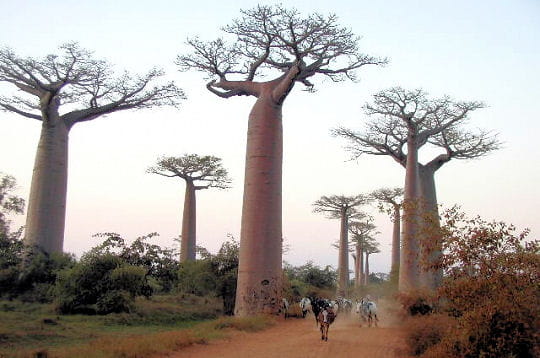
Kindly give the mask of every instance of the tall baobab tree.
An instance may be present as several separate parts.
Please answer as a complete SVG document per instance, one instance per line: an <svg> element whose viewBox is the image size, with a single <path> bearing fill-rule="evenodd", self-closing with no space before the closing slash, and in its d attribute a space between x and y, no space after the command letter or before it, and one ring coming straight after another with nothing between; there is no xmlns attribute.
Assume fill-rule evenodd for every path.
<svg viewBox="0 0 540 358"><path fill-rule="evenodd" d="M221 159L214 156L200 156L196 154L186 154L181 157L161 157L155 166L151 167L147 170L150 173L156 174L167 177L174 177L183 179L186 185L183 212L181 241L180 258L180 262L191 261L195 260L196 252L196 191L211 188L227 189L231 181L228 176L227 170L223 168Z"/></svg>
<svg viewBox="0 0 540 358"><path fill-rule="evenodd" d="M366 285L367 286L370 282L369 276L370 274L369 257L371 254L378 253L380 252L379 245L380 244L373 239L374 238L370 238L365 242L364 246L365 260L365 268L364 273L365 271L364 280L365 280L364 285Z"/></svg>
<svg viewBox="0 0 540 358"><path fill-rule="evenodd" d="M391 271L390 277L394 280L398 278L399 273L400 255L401 205L402 207L403 188L382 188L374 191L370 194L373 199L377 201L379 211L390 214L393 225L392 240Z"/></svg>
<svg viewBox="0 0 540 358"><path fill-rule="evenodd" d="M364 268L364 250L366 243L373 239L374 231L376 227L373 223L373 217L367 216L366 218L360 221L352 221L349 225L349 231L352 237L351 241L353 245L352 250L354 250L353 256L355 260L355 273L354 286L357 288L364 285L365 281Z"/></svg>
<svg viewBox="0 0 540 358"><path fill-rule="evenodd" d="M386 60L362 54L358 48L359 38L348 29L339 26L337 17L333 15L325 16L316 13L303 18L296 9L290 10L280 6L259 6L249 10L241 10L242 17L224 27L223 31L231 37L233 42L228 44L223 38L208 42L195 38L189 39L187 43L192 50L190 54L179 56L177 62L182 70L198 70L207 74L209 81L206 86L209 91L222 98L237 96L252 96L257 98L249 116L247 138L244 190L241 229L238 284L235 314L241 316L262 312L278 312L281 293L282 237L282 159L283 153L282 108L284 102L297 81L309 90L313 89L312 77L318 74L325 76L336 82L348 79L355 79L355 72L363 66L385 64ZM255 79L271 75L271 80L261 81Z"/></svg>
<svg viewBox="0 0 540 358"><path fill-rule="evenodd" d="M326 214L327 218L340 220L340 234L339 245L338 268L338 279L336 292L337 296L345 297L347 293L349 278L349 265L348 261L349 245L348 237L349 225L349 220L353 218L362 218L366 215L362 212L358 211L357 207L369 203L369 199L366 195L348 196L340 196L334 195L332 196L323 196L313 203L314 212Z"/></svg>
<svg viewBox="0 0 540 358"><path fill-rule="evenodd" d="M374 102L365 106L367 116L373 118L361 133L343 127L332 130L334 135L346 138L350 144L347 148L355 158L363 154L389 156L406 169L403 208L402 248L400 261L399 290L404 291L414 290L422 286L433 287L438 285L440 273L429 274L420 264L421 248L431 247L428 261L434 261L439 246L437 242L421 242L421 218L426 216L428 206L423 203L437 200L425 187L426 181L421 180L420 171L434 161L442 165L453 158L460 159L477 158L497 148L499 144L495 137L486 132L473 133L462 128L469 118L470 112L484 107L483 103L474 101L468 102L456 102L447 97L430 100L421 89L409 91L399 87L395 87L380 92L374 96ZM420 164L418 160L418 150L428 142L442 148L445 151L426 164ZM441 146L443 136L447 139L446 148Z"/></svg>
<svg viewBox="0 0 540 358"><path fill-rule="evenodd" d="M25 229L25 245L36 246L49 253L63 251L68 167L68 142L70 129L76 124L95 119L101 116L124 110L149 108L168 105L176 107L184 96L181 90L173 83L158 83L159 78L163 75L162 71L154 69L143 75L132 76L126 73L119 76L114 76L111 66L106 61L94 58L92 53L82 48L76 43L68 43L60 46L58 54L50 54L40 59L19 57L9 48L0 49L0 81L12 86L16 91L12 97L0 97L0 109L32 119L41 121L41 133L38 145L32 178Z"/></svg>

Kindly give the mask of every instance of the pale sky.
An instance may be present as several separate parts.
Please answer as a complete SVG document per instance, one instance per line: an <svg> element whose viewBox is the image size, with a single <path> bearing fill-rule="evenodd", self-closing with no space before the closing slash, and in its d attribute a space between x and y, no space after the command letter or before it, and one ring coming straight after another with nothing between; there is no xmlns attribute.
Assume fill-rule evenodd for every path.
<svg viewBox="0 0 540 358"><path fill-rule="evenodd" d="M367 193L380 187L403 186L404 170L388 157L365 157L350 162L342 140L330 137L329 130L339 125L358 129L366 118L361 107L377 91L398 85L408 89L422 88L432 96L450 95L456 100L483 100L489 107L471 113L470 129L483 128L497 132L505 148L477 161L450 161L435 175L439 202L448 207L459 203L466 213L530 228L535 238L540 231L536 204L540 201L539 120L537 109L540 82L540 2L536 0L373 1L315 0L281 2L302 12L336 13L342 24L361 36L362 52L391 59L387 67L360 70L358 83L335 83L315 77L317 93L305 93L298 84L284 103L283 234L290 250L283 259L296 266L311 260L320 266L337 265L337 251L330 246L339 237L339 222L312 212L312 203L322 195ZM69 182L64 250L79 255L100 242L91 235L100 232L116 232L129 240L154 231L161 235L152 242L171 247L180 230L184 190L183 181L144 173L162 155L180 156L186 153L220 156L233 179L233 188L226 191L210 190L197 192L198 244L215 253L229 233L239 239L247 117L255 98L219 98L206 90L202 73L179 73L174 63L176 56L186 51L185 38L196 35L207 41L222 36L219 28L239 16L239 9L257 6L257 1L224 1L126 0L62 1L0 0L0 46L10 46L18 55L40 57L53 52L64 42L74 41L114 64L119 71L144 72L154 66L163 67L188 96L179 109L169 108L118 113L76 125L70 133ZM40 122L0 111L0 171L16 176L20 196L27 199L40 127ZM364 208L376 217L382 253L370 256L372 272L389 272L390 264L391 223L387 217L368 207ZM0 94L10 93L12 89L0 84ZM17 224L24 224L23 216L14 219Z"/></svg>

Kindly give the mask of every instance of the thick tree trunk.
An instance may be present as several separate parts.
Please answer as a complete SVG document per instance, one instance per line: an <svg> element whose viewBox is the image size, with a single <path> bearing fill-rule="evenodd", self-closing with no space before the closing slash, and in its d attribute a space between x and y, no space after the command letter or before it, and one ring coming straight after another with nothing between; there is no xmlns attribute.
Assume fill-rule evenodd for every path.
<svg viewBox="0 0 540 358"><path fill-rule="evenodd" d="M196 191L194 183L191 181L187 180L186 185L184 205L183 211L181 244L180 257L180 262L190 261L194 261L196 257L196 197L195 193Z"/></svg>
<svg viewBox="0 0 540 358"><path fill-rule="evenodd" d="M403 292L417 290L420 286L419 247L419 217L418 213L419 197L419 183L417 138L414 134L410 134L407 143L407 155L405 185L404 189L402 245L400 261L399 284L399 291ZM415 133L415 129L409 129L409 133Z"/></svg>
<svg viewBox="0 0 540 358"><path fill-rule="evenodd" d="M421 272L421 283L425 288L433 290L439 287L442 282L442 270L437 270L429 269L429 265L431 265L439 259L442 251L442 245L440 235L440 224L434 176L436 169L426 166L420 166L419 169L421 189L422 203L423 234L422 235L422 266L424 266Z"/></svg>
<svg viewBox="0 0 540 358"><path fill-rule="evenodd" d="M31 247L36 246L48 253L62 252L63 248L66 208L68 152L69 127L61 120L57 118L55 120L43 121L41 133L37 149L28 203L25 231L25 244Z"/></svg>
<svg viewBox="0 0 540 358"><path fill-rule="evenodd" d="M366 286L369 285L370 281L369 274L370 274L369 263L369 255L366 251L365 269L365 281L364 283Z"/></svg>
<svg viewBox="0 0 540 358"><path fill-rule="evenodd" d="M361 252L360 245L357 243L355 246L354 267L355 274L354 283L354 287L358 289L361 285L361 278L360 265L359 267L360 261L360 257L362 253Z"/></svg>
<svg viewBox="0 0 540 358"><path fill-rule="evenodd" d="M275 101L271 93L271 87L261 92L249 116L247 140L245 178L242 217L237 290L235 309L235 315L246 316L261 313L277 313L280 307L282 291L282 156L283 147L282 120L282 105Z"/></svg>
<svg viewBox="0 0 540 358"><path fill-rule="evenodd" d="M348 254L349 250L348 239L348 218L347 213L343 210L341 214L340 235L339 253L338 264L338 278L336 294L339 297L346 297L347 295L349 279L349 269Z"/></svg>
<svg viewBox="0 0 540 358"><path fill-rule="evenodd" d="M400 256L401 245L400 240L400 233L401 227L400 223L401 219L400 210L400 205L393 205L393 226L392 245L391 268L391 277L398 277L399 274Z"/></svg>

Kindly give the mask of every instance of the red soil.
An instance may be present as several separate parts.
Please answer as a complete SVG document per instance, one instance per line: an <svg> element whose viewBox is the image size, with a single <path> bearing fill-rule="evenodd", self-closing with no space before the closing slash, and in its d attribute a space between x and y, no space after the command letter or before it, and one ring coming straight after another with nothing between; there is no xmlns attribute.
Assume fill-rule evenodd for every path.
<svg viewBox="0 0 540 358"><path fill-rule="evenodd" d="M344 358L351 357L358 358L367 357L372 358L397 357L404 358L404 333L397 324L393 324L388 318L382 317L378 327L368 328L366 324L361 325L359 320L350 316L339 315L330 327L328 341L321 341L319 332L312 314L305 319L290 318L286 320L280 319L276 325L264 331L252 333L238 332L232 332L227 340L213 341L206 345L197 345L186 348L179 352L170 353L167 357L178 358L240 358L244 357L255 358L273 357L278 358Z"/></svg>

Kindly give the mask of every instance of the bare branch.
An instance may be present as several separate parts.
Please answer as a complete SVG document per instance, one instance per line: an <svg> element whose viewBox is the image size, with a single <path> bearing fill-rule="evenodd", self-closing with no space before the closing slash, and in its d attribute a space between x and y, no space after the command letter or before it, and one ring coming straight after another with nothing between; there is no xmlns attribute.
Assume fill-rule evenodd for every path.
<svg viewBox="0 0 540 358"><path fill-rule="evenodd" d="M52 114L59 115L59 109L62 105L71 104L75 109L60 116L70 126L76 123L93 119L102 115L121 110L147 108L166 105L177 106L185 94L172 82L160 85L154 84L163 74L161 70L153 69L143 76L132 76L126 73L118 77L113 76L111 67L106 61L94 58L91 52L81 48L77 43L68 43L60 46L60 54L50 54L41 59L19 58L9 49L0 50L0 82L6 82L14 85L17 90L33 100L15 96L9 101L2 99L2 108L27 117L49 120Z"/></svg>
<svg viewBox="0 0 540 358"><path fill-rule="evenodd" d="M177 177L193 183L197 183L194 190L199 190L213 188L225 189L230 188L231 180L228 176L227 170L222 167L221 159L214 156L200 156L196 154L186 154L181 157L160 157L156 165L147 169L147 172L168 177Z"/></svg>
<svg viewBox="0 0 540 358"><path fill-rule="evenodd" d="M253 81L257 76L262 77L272 70L276 70L281 73L287 73L296 64L300 64L295 80L312 89L313 83L307 79L319 73L335 81L341 81L347 79L356 80L355 70L367 65L385 65L388 59L374 57L361 53L358 46L359 37L355 36L350 29L339 26L337 16L332 14L327 16L315 13L303 18L296 9L287 9L281 6L265 6L259 5L253 9L241 10L241 18L233 20L232 24L221 29L235 40L229 45L221 38L210 42L203 42L197 38L188 39L187 43L191 50L190 54L178 56L177 63L182 71L193 69L203 72L210 79L217 76L221 82L231 75L240 75L239 80ZM233 96L210 90L215 94L224 97Z"/></svg>
<svg viewBox="0 0 540 358"><path fill-rule="evenodd" d="M360 194L355 196L334 195L330 196L323 196L313 203L313 212L325 213L327 217L333 219L340 218L344 215L350 218L356 216L357 218L364 217L364 213L358 211L356 207L367 204L371 200L368 196Z"/></svg>

